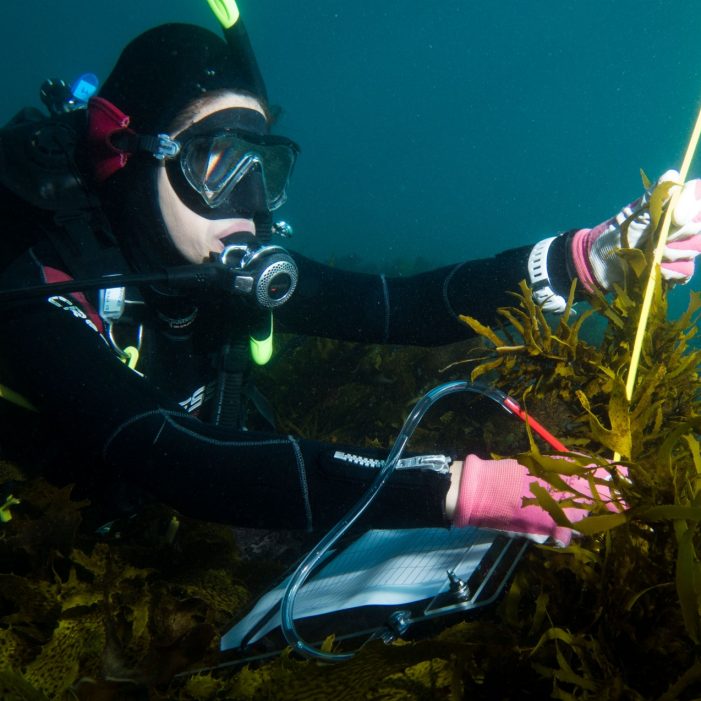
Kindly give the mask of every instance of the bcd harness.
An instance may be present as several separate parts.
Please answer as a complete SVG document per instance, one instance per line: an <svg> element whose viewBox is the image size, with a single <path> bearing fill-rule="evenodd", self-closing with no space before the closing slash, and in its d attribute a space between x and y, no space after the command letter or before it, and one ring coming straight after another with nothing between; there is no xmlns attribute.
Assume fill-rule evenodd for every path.
<svg viewBox="0 0 701 701"><path fill-rule="evenodd" d="M118 282L149 284L149 279L191 289L209 289L224 285L236 292L241 285L249 285L246 274L231 275L232 268L220 263L179 267L153 275L129 275L130 269L117 244L97 197L86 185L76 161L79 136L86 126L87 111L83 109L46 116L37 109L25 107L0 132L0 185L22 202L47 214L48 225L40 226L40 231L24 232L2 242L3 261L5 265L43 238L48 239L61 261L66 274L63 279L53 277L53 284L26 290L27 295L46 297L52 289L84 290L81 281L93 283L88 288L100 290L95 305L104 325L103 337L124 362L136 370L142 331L141 322L132 320L135 343L123 348L116 342L112 327L123 319L126 299L125 287L104 288L104 276L120 276ZM251 358L258 364L266 364L272 352L272 313L268 308L253 314L245 314L256 318L255 329L231 330L214 362L217 378L214 406L210 420L219 425L240 429L243 419L241 407ZM0 384L0 397L26 408L34 407L21 395ZM0 291L0 302L21 299L25 290L20 289L11 293ZM254 402L268 419L270 410L264 410L261 399ZM130 305L130 309L144 309L142 305Z"/></svg>

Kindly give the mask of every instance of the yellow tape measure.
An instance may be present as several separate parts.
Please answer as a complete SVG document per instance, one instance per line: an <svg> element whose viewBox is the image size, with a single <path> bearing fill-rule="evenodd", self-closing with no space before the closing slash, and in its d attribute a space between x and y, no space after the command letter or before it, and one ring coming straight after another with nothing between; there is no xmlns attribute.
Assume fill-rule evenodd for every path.
<svg viewBox="0 0 701 701"><path fill-rule="evenodd" d="M647 283L633 347L631 354L631 360L626 383L626 398L630 403L635 386L639 362L653 298L655 287L668 237L672 215L690 168L701 133L701 110L700 108L696 121L680 170L680 178L679 187L674 188L664 213L658 241L655 249L649 277ZM620 460L620 454L614 453L614 461Z"/></svg>

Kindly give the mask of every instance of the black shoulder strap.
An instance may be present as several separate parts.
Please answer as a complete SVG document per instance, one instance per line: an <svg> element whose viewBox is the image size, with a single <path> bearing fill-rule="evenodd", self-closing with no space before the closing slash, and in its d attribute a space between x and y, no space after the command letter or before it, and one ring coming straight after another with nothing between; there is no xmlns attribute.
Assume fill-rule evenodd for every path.
<svg viewBox="0 0 701 701"><path fill-rule="evenodd" d="M225 427L238 429L242 427L244 419L243 412L243 393L245 377L250 366L250 358L248 336L231 332L215 359L215 365L217 372L217 379L210 420L214 424Z"/></svg>
<svg viewBox="0 0 701 701"><path fill-rule="evenodd" d="M76 151L80 136L86 127L86 115L84 109L49 117L29 107L17 114L0 132L0 185L31 206L49 213L54 211L53 224L45 227L44 233L50 241L73 278L93 276L102 272L126 272L128 268L120 256L97 197L86 184L76 162ZM110 270L103 270L106 251L109 251ZM26 249L32 244L28 237Z"/></svg>
<svg viewBox="0 0 701 701"><path fill-rule="evenodd" d="M29 108L21 111L5 126L0 130L0 183L17 196L37 208L52 211L83 207L88 197L86 188L75 162L75 156L79 135L85 127L86 116L82 110L54 117L45 117L37 110Z"/></svg>
<svg viewBox="0 0 701 701"><path fill-rule="evenodd" d="M58 210L54 216L55 228L48 229L46 233L54 248L73 277L77 279L95 277L101 274L127 273L129 269L122 255L105 226L100 226L101 210L78 209L72 210Z"/></svg>

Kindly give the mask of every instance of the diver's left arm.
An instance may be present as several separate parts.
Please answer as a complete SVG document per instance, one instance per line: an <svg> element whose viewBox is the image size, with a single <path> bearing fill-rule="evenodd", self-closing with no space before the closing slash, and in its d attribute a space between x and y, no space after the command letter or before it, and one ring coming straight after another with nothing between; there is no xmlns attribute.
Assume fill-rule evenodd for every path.
<svg viewBox="0 0 701 701"><path fill-rule="evenodd" d="M677 196L666 243L662 253L660 272L662 279L670 285L687 283L694 273L695 259L701 251L701 180L696 179L681 184L679 172L669 170L639 198L624 207L614 216L592 228L575 229L555 237L546 238L533 247L528 260L529 281L534 299L545 311L559 313L565 310L569 286L563 286L562 270L566 272L566 279L578 281L578 293L608 293L624 283L627 263L625 255L620 254L627 249L639 249L650 253L656 244L655 227L651 214L651 200L656 189L663 194L661 202L669 201L674 192Z"/></svg>
<svg viewBox="0 0 701 701"><path fill-rule="evenodd" d="M509 250L491 258L474 260L407 277L389 277L346 271L295 256L300 272L299 286L292 299L277 312L278 318L289 331L361 342L424 345L439 345L468 338L472 333L459 319L459 315L473 316L483 323L493 323L498 307L514 305L514 298L510 293L518 290L520 281L526 280L533 291L534 300L547 312L560 313L564 311L572 282L577 279L577 300L587 293L611 291L624 280L626 262L618 252L627 248L647 249L654 234L650 213L651 187L641 197L625 207L615 216L592 228L575 229L543 239L535 245ZM676 171L667 171L655 185L680 189L661 265L661 276L670 284L686 284L693 274L695 257L701 252L701 180L692 180L682 185Z"/></svg>
<svg viewBox="0 0 701 701"><path fill-rule="evenodd" d="M507 292L518 289L518 284L526 275L530 246L507 251L491 258L470 261L406 277L396 277L347 271L319 263L294 253L299 270L299 284L292 298L275 313L286 331L360 342L406 344L428 346L444 344L469 338L473 332L457 318L462 314L473 315L485 323L493 323L497 308L513 303L513 299Z"/></svg>

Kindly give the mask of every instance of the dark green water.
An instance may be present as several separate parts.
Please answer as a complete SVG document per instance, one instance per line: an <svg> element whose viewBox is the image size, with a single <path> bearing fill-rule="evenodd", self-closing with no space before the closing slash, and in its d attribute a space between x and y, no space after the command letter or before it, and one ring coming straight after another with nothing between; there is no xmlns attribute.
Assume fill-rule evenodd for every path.
<svg viewBox="0 0 701 701"><path fill-rule="evenodd" d="M701 99L698 42L701 6L697 1L509 0L500 2L388 0L366 0L354 3L337 0L239 0L273 100L285 110L277 129L299 141L303 150L286 208L280 213L296 226L296 248L322 258L354 256L364 261L425 260L432 264L483 256L569 228L597 224L640 193L640 167L652 177L679 164ZM89 69L104 78L123 44L139 32L162 21L187 21L217 28L205 0L94 2L75 0L47 5L5 0L0 31L6 90L0 117L7 118L21 105L35 102L41 80L49 75L71 78Z"/></svg>

